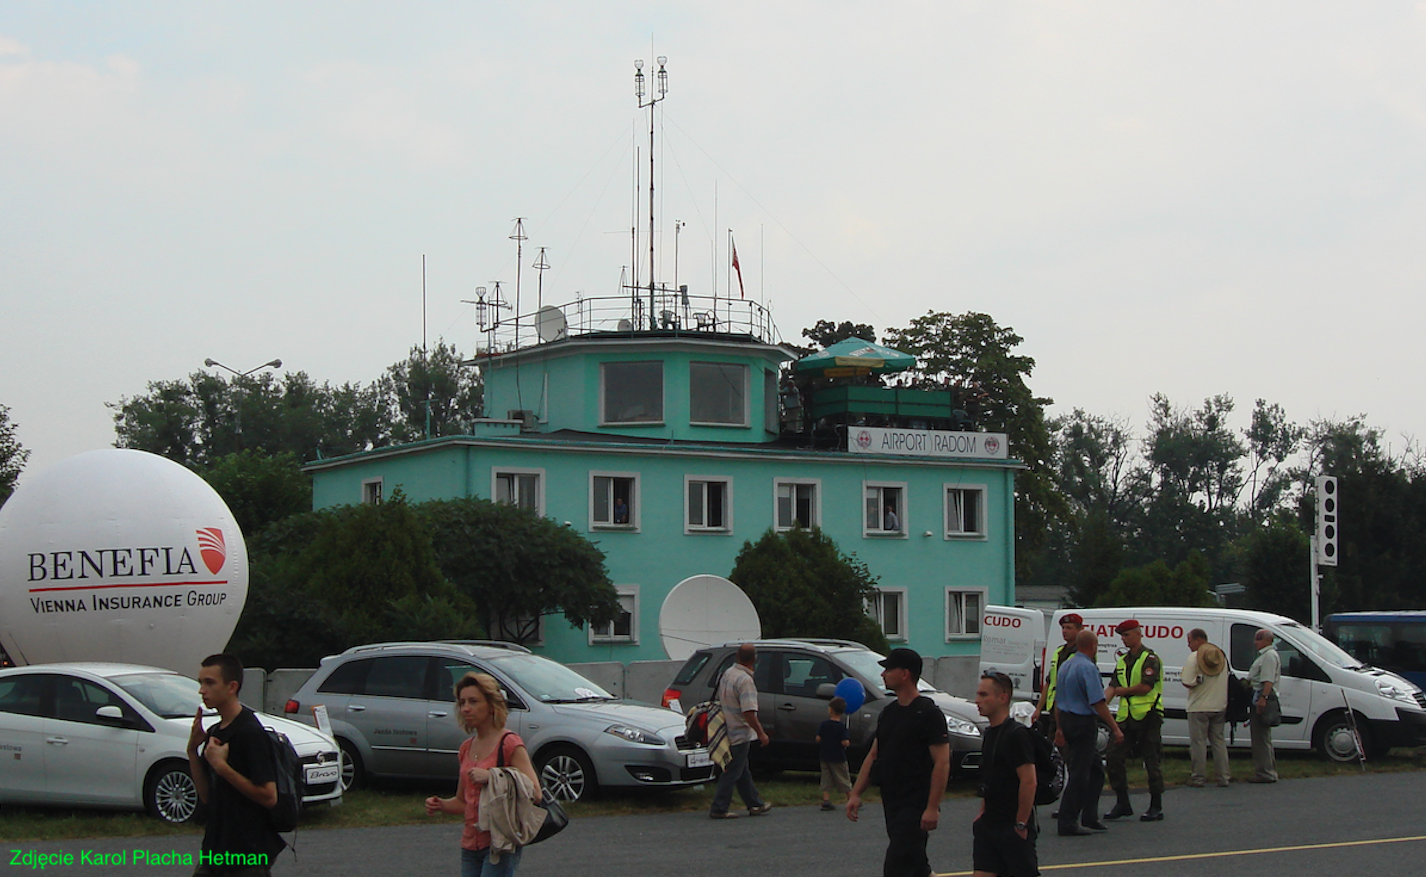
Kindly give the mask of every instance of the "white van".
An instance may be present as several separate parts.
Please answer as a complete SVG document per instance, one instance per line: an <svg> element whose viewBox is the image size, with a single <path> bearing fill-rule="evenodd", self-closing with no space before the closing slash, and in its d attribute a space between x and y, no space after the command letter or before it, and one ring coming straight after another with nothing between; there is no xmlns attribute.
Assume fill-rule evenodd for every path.
<svg viewBox="0 0 1426 877"><path fill-rule="evenodd" d="M1416 746L1426 742L1426 693L1400 676L1365 665L1322 636L1292 619L1268 613L1218 608L1138 607L1128 608L1061 610L1055 614L1051 628L1057 627L1061 615L1077 611L1099 638L1098 665L1106 680L1111 677L1123 644L1113 628L1130 617L1141 623L1144 644L1163 660L1164 743L1187 745L1186 689L1181 683L1181 668L1188 654L1186 634L1198 627L1228 655L1231 672L1245 678L1256 655L1252 635L1262 627L1273 632L1282 661L1282 676L1278 687L1284 722L1272 732L1276 749L1317 749L1327 759L1346 762L1357 758L1347 714L1349 704L1368 753L1380 753L1393 746ZM1249 746L1248 733L1235 734L1234 746Z"/></svg>
<svg viewBox="0 0 1426 877"><path fill-rule="evenodd" d="M982 616L980 666L981 673L993 671L1008 674L1014 683L1013 700L1038 701L1046 649L1048 619L1042 610L993 605L986 605Z"/></svg>

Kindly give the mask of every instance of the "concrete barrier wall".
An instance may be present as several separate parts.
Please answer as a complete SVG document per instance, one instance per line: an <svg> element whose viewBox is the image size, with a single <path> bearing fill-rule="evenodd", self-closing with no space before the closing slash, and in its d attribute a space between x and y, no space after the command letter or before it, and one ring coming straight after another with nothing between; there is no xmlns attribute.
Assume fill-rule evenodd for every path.
<svg viewBox="0 0 1426 877"><path fill-rule="evenodd" d="M624 698L659 705L664 691L685 662L679 661L664 660L632 662L625 670L625 678Z"/></svg>
<svg viewBox="0 0 1426 877"><path fill-rule="evenodd" d="M592 663L574 663L566 665L571 669L590 679L617 697L626 697L625 690L624 665L618 662L596 662Z"/></svg>
<svg viewBox="0 0 1426 877"><path fill-rule="evenodd" d="M281 716L286 703L309 678L315 672L315 668L309 669L278 669L268 675L264 701L267 712ZM304 712L311 705L303 705Z"/></svg>
<svg viewBox="0 0 1426 877"><path fill-rule="evenodd" d="M979 679L980 660L978 655L965 655L961 656L945 656L933 659L926 659L926 663L933 663L932 671L928 679L935 687L950 694L973 700Z"/></svg>

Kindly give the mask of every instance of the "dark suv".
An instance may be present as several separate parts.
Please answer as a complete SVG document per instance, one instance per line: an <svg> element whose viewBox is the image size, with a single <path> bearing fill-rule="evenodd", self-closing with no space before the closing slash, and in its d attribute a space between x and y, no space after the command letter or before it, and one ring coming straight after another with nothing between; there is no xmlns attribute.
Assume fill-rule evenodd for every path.
<svg viewBox="0 0 1426 877"><path fill-rule="evenodd" d="M759 718L770 738L769 747L752 747L751 763L766 767L818 770L818 755L815 737L837 683L848 676L860 680L867 693L867 702L848 719L851 743L847 755L854 771L871 745L880 710L895 697L881 682L881 655L856 642L823 639L809 640L777 639L754 642L759 653L753 676L759 693ZM683 666L663 695L664 706L677 700L683 709L714 698L717 681L733 662L739 642L697 650ZM972 703L938 690L922 680L921 693L933 699L945 714L951 743L951 766L954 773L979 767L982 727L987 724Z"/></svg>

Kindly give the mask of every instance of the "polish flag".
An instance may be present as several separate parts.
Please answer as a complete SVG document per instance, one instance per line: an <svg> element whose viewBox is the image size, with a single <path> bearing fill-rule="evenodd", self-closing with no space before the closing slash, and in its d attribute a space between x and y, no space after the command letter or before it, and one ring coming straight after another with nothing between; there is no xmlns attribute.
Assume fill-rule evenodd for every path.
<svg viewBox="0 0 1426 877"><path fill-rule="evenodd" d="M730 242L732 246L732 266L737 273L739 279L740 291L740 298L745 298L745 291L735 244L732 240L730 233Z"/></svg>

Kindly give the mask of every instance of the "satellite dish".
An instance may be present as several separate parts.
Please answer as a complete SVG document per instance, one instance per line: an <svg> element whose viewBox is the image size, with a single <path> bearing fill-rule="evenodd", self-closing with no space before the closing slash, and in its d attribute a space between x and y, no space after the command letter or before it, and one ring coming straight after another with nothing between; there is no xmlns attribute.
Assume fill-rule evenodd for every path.
<svg viewBox="0 0 1426 877"><path fill-rule="evenodd" d="M729 580L715 575L703 574L685 579L671 590L663 602L659 618L659 630L665 652L670 660L685 660L700 648L735 641L755 640L761 638L761 625L755 608L745 592Z"/></svg>
<svg viewBox="0 0 1426 877"><path fill-rule="evenodd" d="M554 306L543 306L537 313L536 320L537 334L543 342L550 342L563 339L566 335L567 329L567 321L562 311Z"/></svg>

